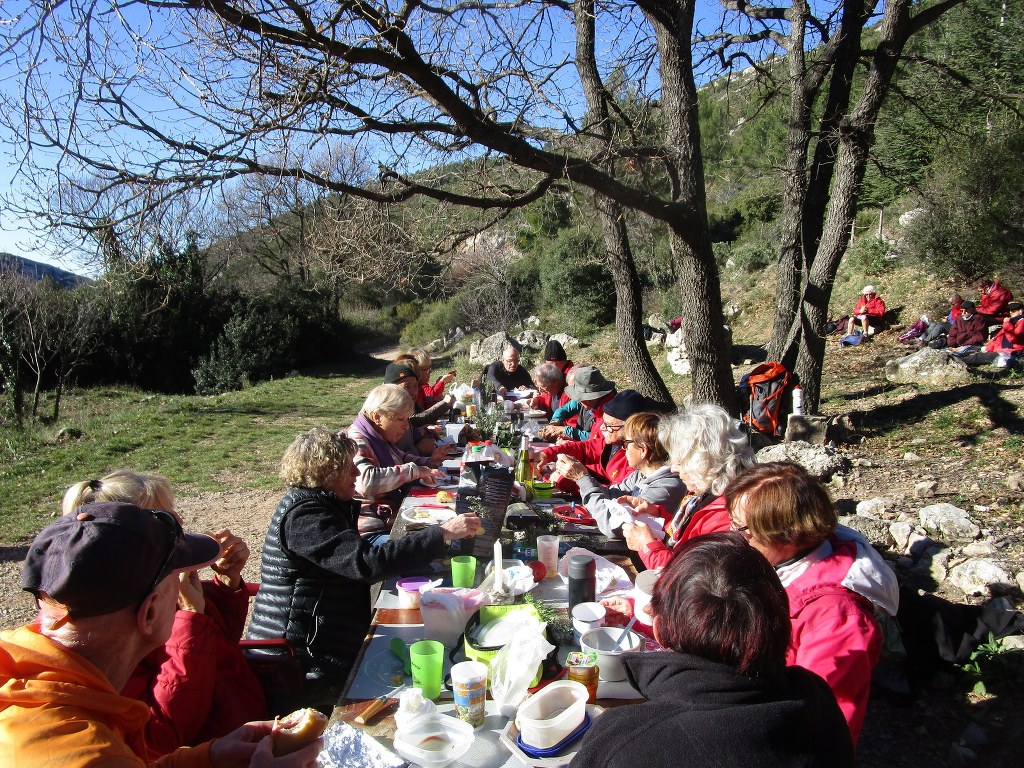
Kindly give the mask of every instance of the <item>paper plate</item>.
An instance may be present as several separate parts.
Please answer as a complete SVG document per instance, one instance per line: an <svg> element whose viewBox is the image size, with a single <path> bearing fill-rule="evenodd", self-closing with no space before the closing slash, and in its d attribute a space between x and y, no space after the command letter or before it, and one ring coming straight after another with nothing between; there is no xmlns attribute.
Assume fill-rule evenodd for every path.
<svg viewBox="0 0 1024 768"><path fill-rule="evenodd" d="M440 507L415 506L402 512L402 516L407 522L422 525L433 525L443 523L454 518L456 514L452 509Z"/></svg>

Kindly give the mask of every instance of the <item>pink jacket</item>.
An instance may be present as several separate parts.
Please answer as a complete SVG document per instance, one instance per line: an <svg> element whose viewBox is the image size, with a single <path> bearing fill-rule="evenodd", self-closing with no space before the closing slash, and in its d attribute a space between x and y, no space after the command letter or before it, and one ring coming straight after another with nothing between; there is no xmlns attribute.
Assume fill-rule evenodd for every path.
<svg viewBox="0 0 1024 768"><path fill-rule="evenodd" d="M876 609L894 616L898 606L898 585L895 575L861 535L841 525L831 538L798 562L777 568L790 601L792 638L786 663L803 667L819 675L829 684L848 723L854 744L858 741L866 713L872 671L879 657L883 641L882 632L874 614Z"/></svg>
<svg viewBox="0 0 1024 768"><path fill-rule="evenodd" d="M145 729L149 760L154 760L182 746L192 746L222 736L249 721L267 719L262 685L249 667L238 644L247 615L249 596L244 585L233 591L214 581L204 582L205 613L177 610L170 639L140 663L122 691L123 695L146 702L151 715Z"/></svg>
<svg viewBox="0 0 1024 768"><path fill-rule="evenodd" d="M661 541L652 542L639 552L639 556L647 569L657 569L665 567L671 560L675 552L685 541L710 533L727 531L731 528L724 495L717 497L696 512L674 548L669 549L665 542Z"/></svg>

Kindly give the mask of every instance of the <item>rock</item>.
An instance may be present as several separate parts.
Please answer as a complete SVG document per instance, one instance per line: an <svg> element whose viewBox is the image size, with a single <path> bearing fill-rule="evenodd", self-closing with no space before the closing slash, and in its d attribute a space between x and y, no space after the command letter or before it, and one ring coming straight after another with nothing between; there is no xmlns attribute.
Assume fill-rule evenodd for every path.
<svg viewBox="0 0 1024 768"><path fill-rule="evenodd" d="M479 365L485 365L499 359L504 349L510 345L515 345L514 341L506 332L499 332L471 344L469 358L470 362Z"/></svg>
<svg viewBox="0 0 1024 768"><path fill-rule="evenodd" d="M448 344L453 344L464 339L466 334L464 330L460 327L456 327L448 340Z"/></svg>
<svg viewBox="0 0 1024 768"><path fill-rule="evenodd" d="M915 485L914 492L915 497L923 498L933 497L938 488L938 482L933 480L920 481Z"/></svg>
<svg viewBox="0 0 1024 768"><path fill-rule="evenodd" d="M727 322L733 322L738 318L739 318L743 311L739 305L734 303L728 303L723 308L723 316Z"/></svg>
<svg viewBox="0 0 1024 768"><path fill-rule="evenodd" d="M910 554L916 557L922 556L929 550L934 548L936 543L929 537L914 531L909 538L906 551Z"/></svg>
<svg viewBox="0 0 1024 768"><path fill-rule="evenodd" d="M872 518L859 515L851 515L838 518L840 523L861 533L874 547L887 549L892 548L896 541L890 534L889 527L885 522Z"/></svg>
<svg viewBox="0 0 1024 768"><path fill-rule="evenodd" d="M538 316L532 315L523 320L523 324L525 328L531 328L536 329L540 327L541 323L541 320Z"/></svg>
<svg viewBox="0 0 1024 768"><path fill-rule="evenodd" d="M1024 490L1024 474L1017 472L1015 473L1009 474L1005 480L1006 487L1012 491L1019 492Z"/></svg>
<svg viewBox="0 0 1024 768"><path fill-rule="evenodd" d="M985 541L975 541L963 547L961 551L964 556L969 557L988 557L997 553L997 548L990 539Z"/></svg>
<svg viewBox="0 0 1024 768"><path fill-rule="evenodd" d="M949 573L948 564L953 554L951 550L947 549L940 549L933 547L927 551L928 569L929 575L938 583L945 581Z"/></svg>
<svg viewBox="0 0 1024 768"><path fill-rule="evenodd" d="M821 416L802 415L788 414L784 441L789 442L803 442L822 445L826 442L826 431L829 417Z"/></svg>
<svg viewBox="0 0 1024 768"><path fill-rule="evenodd" d="M942 350L934 350L926 347L910 355L888 361L885 368L886 379L894 383L923 384L934 386L946 386L952 384L969 382L972 378L965 364Z"/></svg>
<svg viewBox="0 0 1024 768"><path fill-rule="evenodd" d="M869 517L880 518L890 508L896 503L893 499L885 497L876 497L860 501L856 506L857 514Z"/></svg>
<svg viewBox="0 0 1024 768"><path fill-rule="evenodd" d="M949 765L955 768L964 768L972 764L977 758L977 753L968 747L955 743L950 746Z"/></svg>
<svg viewBox="0 0 1024 768"><path fill-rule="evenodd" d="M910 538L913 532L913 527L910 523L902 522L897 522L889 525L889 533L895 542L897 550L904 553L909 551L909 546Z"/></svg>
<svg viewBox="0 0 1024 768"><path fill-rule="evenodd" d="M667 331L668 325L662 314L658 313L652 313L647 319L647 325L655 329L659 329Z"/></svg>
<svg viewBox="0 0 1024 768"><path fill-rule="evenodd" d="M826 482L834 475L845 471L849 464L848 459L831 446L813 445L803 442L791 442L767 447L757 452L756 459L759 463L778 461L788 461L802 465L812 475Z"/></svg>
<svg viewBox="0 0 1024 768"><path fill-rule="evenodd" d="M564 333L558 333L550 336L550 339L557 341L564 347L578 347L580 343L579 339Z"/></svg>
<svg viewBox="0 0 1024 768"><path fill-rule="evenodd" d="M903 456L904 462L909 463L918 463L923 460L921 456L913 452L907 451Z"/></svg>
<svg viewBox="0 0 1024 768"><path fill-rule="evenodd" d="M691 370L689 359L682 347L669 347L667 354L667 360L674 374L679 375L689 375Z"/></svg>
<svg viewBox="0 0 1024 768"><path fill-rule="evenodd" d="M983 558L967 560L950 570L949 577L951 583L967 595L987 595L994 591L1006 591L1012 587L1012 578L999 564L992 560Z"/></svg>
<svg viewBox="0 0 1024 768"><path fill-rule="evenodd" d="M960 738L961 743L969 747L974 748L986 746L989 742L988 736L982 728L976 723L973 722L968 724Z"/></svg>
<svg viewBox="0 0 1024 768"><path fill-rule="evenodd" d="M1024 571L1023 571L1016 574L1015 579L1017 583L1018 587L1021 591L1024 591Z"/></svg>
<svg viewBox="0 0 1024 768"><path fill-rule="evenodd" d="M961 541L974 541L980 534L980 529L968 516L966 511L947 503L940 503L924 507L919 510L919 517L921 524L927 532L933 535L939 535L946 540Z"/></svg>
<svg viewBox="0 0 1024 768"><path fill-rule="evenodd" d="M536 350L543 350L549 338L548 334L544 333L539 330L523 330L516 338L519 344L524 348Z"/></svg>
<svg viewBox="0 0 1024 768"><path fill-rule="evenodd" d="M429 353L434 354L438 353L444 350L444 343L442 339L436 339L429 342L426 348Z"/></svg>
<svg viewBox="0 0 1024 768"><path fill-rule="evenodd" d="M682 329L680 328L666 336L665 342L665 346L670 349L675 348L684 348L684 343L682 335Z"/></svg>
<svg viewBox="0 0 1024 768"><path fill-rule="evenodd" d="M1012 635L1001 638L1001 642L1003 647L1009 650L1024 650L1024 635Z"/></svg>
<svg viewBox="0 0 1024 768"><path fill-rule="evenodd" d="M915 221L924 216L928 215L929 211L927 208L919 207L906 211L905 213L901 214L898 220L901 227L905 228L910 226Z"/></svg>

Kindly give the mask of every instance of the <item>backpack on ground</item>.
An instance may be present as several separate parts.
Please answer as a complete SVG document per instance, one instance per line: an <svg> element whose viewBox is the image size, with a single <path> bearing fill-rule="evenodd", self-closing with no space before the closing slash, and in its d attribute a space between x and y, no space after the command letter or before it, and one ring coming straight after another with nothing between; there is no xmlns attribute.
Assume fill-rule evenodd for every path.
<svg viewBox="0 0 1024 768"><path fill-rule="evenodd" d="M791 402L790 393L796 382L794 377L780 362L767 362L759 365L741 378L738 390L741 402L748 404L742 419L749 427L769 436L779 436L785 428L784 418L790 409Z"/></svg>

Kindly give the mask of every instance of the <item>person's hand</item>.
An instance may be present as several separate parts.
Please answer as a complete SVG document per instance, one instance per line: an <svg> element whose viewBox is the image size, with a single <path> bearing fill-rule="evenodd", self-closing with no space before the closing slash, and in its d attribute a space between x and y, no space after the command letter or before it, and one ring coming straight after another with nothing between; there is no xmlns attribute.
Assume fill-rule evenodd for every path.
<svg viewBox="0 0 1024 768"><path fill-rule="evenodd" d="M241 573L250 555L250 551L246 543L227 528L210 534L221 544L221 554L211 567L220 582L231 589L237 589L241 581Z"/></svg>
<svg viewBox="0 0 1024 768"><path fill-rule="evenodd" d="M642 522L637 522L633 524L624 524L622 527L622 532L625 542L631 551L641 551L650 543L656 540L656 538L648 525Z"/></svg>
<svg viewBox="0 0 1024 768"><path fill-rule="evenodd" d="M179 572L179 586L177 604L178 609L202 614L205 609L205 599L201 581L197 570Z"/></svg>
<svg viewBox="0 0 1024 768"><path fill-rule="evenodd" d="M585 466L575 458L563 454L559 454L556 464L556 470L561 476L570 481L577 482L587 473Z"/></svg>
<svg viewBox="0 0 1024 768"><path fill-rule="evenodd" d="M551 440L556 439L564 435L564 428L562 425L550 424L540 428L539 435L543 440Z"/></svg>
<svg viewBox="0 0 1024 768"><path fill-rule="evenodd" d="M211 765L215 768L313 768L316 764L316 758L322 748L322 740L318 739L309 745L289 755L277 758L273 757L273 747L271 735L274 721L259 721L248 723L224 736L213 741L209 753Z"/></svg>
<svg viewBox="0 0 1024 768"><path fill-rule="evenodd" d="M449 371L440 377L440 381L447 385L454 381L457 375L456 371Z"/></svg>
<svg viewBox="0 0 1024 768"><path fill-rule="evenodd" d="M448 474L442 470L437 469L429 466L416 465L416 479L425 479L432 478L438 481L448 479Z"/></svg>
<svg viewBox="0 0 1024 768"><path fill-rule="evenodd" d="M482 522L479 516L473 513L464 513L440 525L445 541L449 541L477 536L482 527Z"/></svg>
<svg viewBox="0 0 1024 768"><path fill-rule="evenodd" d="M612 597L600 601L601 605L606 608L605 623L608 626L626 626L633 615L633 605L628 599L621 597Z"/></svg>
<svg viewBox="0 0 1024 768"><path fill-rule="evenodd" d="M431 453L429 462L432 467L439 467L442 462L447 458L449 447L447 444L440 444L435 446Z"/></svg>
<svg viewBox="0 0 1024 768"><path fill-rule="evenodd" d="M646 499L635 496L622 496L617 499L618 502L632 508L634 516L641 515L650 515L656 517L660 516L662 509L659 505L653 504Z"/></svg>
<svg viewBox="0 0 1024 768"><path fill-rule="evenodd" d="M504 397L507 393L508 391L506 387L500 386L496 391L496 395Z"/></svg>

